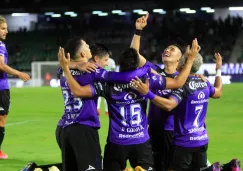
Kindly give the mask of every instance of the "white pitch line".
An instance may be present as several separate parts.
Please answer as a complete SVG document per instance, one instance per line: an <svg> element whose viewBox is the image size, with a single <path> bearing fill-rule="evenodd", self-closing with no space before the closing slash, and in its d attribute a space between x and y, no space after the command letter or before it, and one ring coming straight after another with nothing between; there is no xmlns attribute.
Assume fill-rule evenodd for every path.
<svg viewBox="0 0 243 171"><path fill-rule="evenodd" d="M23 124L34 121L37 121L35 120L28 120L26 121L18 122L7 124L5 125L7 126L11 126Z"/></svg>

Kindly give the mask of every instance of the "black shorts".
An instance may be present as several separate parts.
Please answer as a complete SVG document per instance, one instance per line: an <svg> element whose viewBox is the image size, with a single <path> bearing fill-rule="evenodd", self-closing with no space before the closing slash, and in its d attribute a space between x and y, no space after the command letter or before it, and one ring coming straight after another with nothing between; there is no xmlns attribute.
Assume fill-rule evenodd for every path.
<svg viewBox="0 0 243 171"><path fill-rule="evenodd" d="M163 130L161 128L149 126L149 132L151 141L153 154L154 160L154 167L156 171L163 171L168 170L169 165L171 161L172 155L172 151L173 146L172 144L174 133L173 131Z"/></svg>
<svg viewBox="0 0 243 171"><path fill-rule="evenodd" d="M59 147L61 150L61 143L62 137L61 139L62 134L61 133L63 129L62 126L57 125L56 132L56 140Z"/></svg>
<svg viewBox="0 0 243 171"><path fill-rule="evenodd" d="M137 166L141 166L143 169L148 170L150 169L152 171L153 169L153 159L151 146L149 141L146 142L141 144L131 145L121 145L108 142L105 147L103 164L104 170L105 171L120 171L125 169L127 160L129 160L130 164L134 168Z"/></svg>
<svg viewBox="0 0 243 171"><path fill-rule="evenodd" d="M94 128L85 125L77 124L73 124L71 125L66 127L62 129L61 134L61 145L62 153L63 171L86 171L84 170L101 171L102 169L102 163L101 150L99 140L98 130Z"/></svg>
<svg viewBox="0 0 243 171"><path fill-rule="evenodd" d="M6 90L0 90L0 115L7 115L9 113L10 101L10 92L7 88Z"/></svg>
<svg viewBox="0 0 243 171"><path fill-rule="evenodd" d="M171 163L171 164L169 167L170 170L177 171L200 171L201 168L203 168L207 167L207 152L208 146L206 143L206 145L198 147L193 148L189 148L177 146L174 147L173 157Z"/></svg>

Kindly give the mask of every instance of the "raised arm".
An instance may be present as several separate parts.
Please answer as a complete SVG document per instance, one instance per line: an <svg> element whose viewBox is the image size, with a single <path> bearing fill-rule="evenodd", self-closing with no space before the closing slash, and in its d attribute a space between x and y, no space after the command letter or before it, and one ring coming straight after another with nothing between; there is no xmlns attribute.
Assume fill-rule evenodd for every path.
<svg viewBox="0 0 243 171"><path fill-rule="evenodd" d="M132 40L131 44L130 48L131 47L137 50L138 54L139 54L140 60L139 65L140 67L145 65L146 61L146 58L139 53L140 49L140 36L143 29L147 24L147 20L149 15L149 13L147 13L146 16L143 16L137 19L136 22L136 31L134 35Z"/></svg>
<svg viewBox="0 0 243 171"><path fill-rule="evenodd" d="M19 77L20 79L24 81L28 81L30 78L30 76L28 74L24 73L12 68L6 64L4 62L4 55L0 53L0 70L8 74Z"/></svg>
<svg viewBox="0 0 243 171"><path fill-rule="evenodd" d="M187 59L186 64L181 71L179 75L175 78L170 78L166 77L166 89L176 89L182 87L185 83L190 73L193 62L198 53L200 49L200 46L198 44L197 39L194 39L192 42L192 47L190 50L190 46L187 46L186 52L185 55Z"/></svg>
<svg viewBox="0 0 243 171"><path fill-rule="evenodd" d="M150 66L146 65L142 67L141 67L136 70L132 71L122 72L108 71L102 68L97 68L95 72L93 72L89 75L82 76L85 77L90 77L90 80L91 78L93 82L96 81L104 82L115 83L126 83L130 82L130 80L136 76L140 77L150 72L151 70ZM82 71L82 69L78 67L80 66L78 65L76 69Z"/></svg>
<svg viewBox="0 0 243 171"><path fill-rule="evenodd" d="M212 97L213 98L220 98L222 94L222 86L223 88L222 84L221 73L222 62L222 58L220 54L219 53L215 53L216 70L216 76L214 84L214 87L215 91Z"/></svg>

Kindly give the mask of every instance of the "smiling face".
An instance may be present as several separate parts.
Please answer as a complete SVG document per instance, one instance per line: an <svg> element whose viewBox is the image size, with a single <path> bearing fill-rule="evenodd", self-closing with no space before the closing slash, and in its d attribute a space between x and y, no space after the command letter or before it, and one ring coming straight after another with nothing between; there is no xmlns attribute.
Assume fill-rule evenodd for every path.
<svg viewBox="0 0 243 171"><path fill-rule="evenodd" d="M163 63L167 63L168 62L173 63L177 63L180 59L182 55L182 53L180 49L176 46L175 45L171 45L167 47L162 54L162 59Z"/></svg>

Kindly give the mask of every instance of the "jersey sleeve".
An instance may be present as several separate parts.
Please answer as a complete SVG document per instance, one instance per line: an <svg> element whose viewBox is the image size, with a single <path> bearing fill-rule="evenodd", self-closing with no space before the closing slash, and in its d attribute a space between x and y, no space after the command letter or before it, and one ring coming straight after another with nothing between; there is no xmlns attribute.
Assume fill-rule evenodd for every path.
<svg viewBox="0 0 243 171"><path fill-rule="evenodd" d="M83 74L85 75L80 75L77 77L76 78L78 79L76 79L79 84L82 85L86 85L94 82L94 76L93 78L92 74Z"/></svg>
<svg viewBox="0 0 243 171"><path fill-rule="evenodd" d="M0 56L3 56L5 59L5 54L4 56L5 50L3 49L4 48L0 46Z"/></svg>
<svg viewBox="0 0 243 171"><path fill-rule="evenodd" d="M170 97L174 99L177 103L178 104L180 104L184 97L183 95L184 93L184 89L182 88L177 89L173 90L171 94L170 93Z"/></svg>
<svg viewBox="0 0 243 171"><path fill-rule="evenodd" d="M166 81L165 77L164 77L160 75L152 74L153 73L149 74L149 77L150 89L157 89L164 90L166 86Z"/></svg>
<svg viewBox="0 0 243 171"><path fill-rule="evenodd" d="M97 77L95 77L95 80L98 81L113 83L127 83L131 81L131 79L135 78L136 76L141 77L145 75L151 71L149 70L151 70L149 66L144 66L140 68L139 68L136 70L124 72L119 72L109 71L109 72L101 68L99 72L103 73L101 74L99 74L99 78Z"/></svg>
<svg viewBox="0 0 243 171"><path fill-rule="evenodd" d="M145 66L147 66L151 68L157 72L160 73L163 71L159 66L152 63L148 61L145 63Z"/></svg>
<svg viewBox="0 0 243 171"><path fill-rule="evenodd" d="M105 98L106 98L110 95L109 91L109 87L111 87L106 83L98 82L94 82L94 83L89 86L91 86L92 96L95 97L101 96Z"/></svg>
<svg viewBox="0 0 243 171"><path fill-rule="evenodd" d="M215 88L211 85L209 81L207 79L207 83L209 90L209 97L212 97L215 93Z"/></svg>

